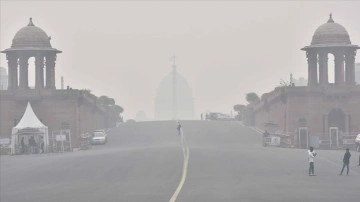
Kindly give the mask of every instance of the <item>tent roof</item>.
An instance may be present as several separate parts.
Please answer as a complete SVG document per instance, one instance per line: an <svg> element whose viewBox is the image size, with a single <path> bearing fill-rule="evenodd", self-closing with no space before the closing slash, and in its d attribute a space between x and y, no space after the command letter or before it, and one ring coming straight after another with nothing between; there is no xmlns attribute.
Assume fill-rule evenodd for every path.
<svg viewBox="0 0 360 202"><path fill-rule="evenodd" d="M24 114L19 122L14 128L16 129L33 128L47 128L38 118L35 114L29 102L28 101L27 107Z"/></svg>

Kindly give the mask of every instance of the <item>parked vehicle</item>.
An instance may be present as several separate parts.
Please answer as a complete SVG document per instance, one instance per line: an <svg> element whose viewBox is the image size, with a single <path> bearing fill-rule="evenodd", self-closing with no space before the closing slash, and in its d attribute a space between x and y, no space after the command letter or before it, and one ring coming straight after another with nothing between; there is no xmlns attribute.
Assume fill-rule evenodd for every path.
<svg viewBox="0 0 360 202"><path fill-rule="evenodd" d="M360 152L360 134L358 134L355 140L356 150Z"/></svg>
<svg viewBox="0 0 360 202"><path fill-rule="evenodd" d="M97 130L93 132L93 135L91 139L91 143L94 144L105 144L107 141L107 135L105 131L103 130Z"/></svg>
<svg viewBox="0 0 360 202"><path fill-rule="evenodd" d="M221 113L210 113L208 117L209 120L213 120L226 121L232 121L235 119L233 118L229 115Z"/></svg>

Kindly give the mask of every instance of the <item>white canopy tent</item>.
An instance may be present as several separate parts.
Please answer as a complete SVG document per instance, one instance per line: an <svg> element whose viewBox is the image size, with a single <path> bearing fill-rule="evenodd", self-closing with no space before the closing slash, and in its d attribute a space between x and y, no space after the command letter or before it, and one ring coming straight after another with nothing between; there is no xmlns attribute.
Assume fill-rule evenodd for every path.
<svg viewBox="0 0 360 202"><path fill-rule="evenodd" d="M25 144L28 143L31 136L34 137L36 144L37 142L38 149L40 146L40 142L43 141L44 145L44 152L47 152L47 149L49 144L48 131L48 127L43 124L38 118L35 114L29 102L28 101L27 107L24 113L24 114L18 124L12 129L11 148L11 154L17 154L21 145L20 141L23 137L24 138L24 142ZM42 136L43 140L40 140Z"/></svg>

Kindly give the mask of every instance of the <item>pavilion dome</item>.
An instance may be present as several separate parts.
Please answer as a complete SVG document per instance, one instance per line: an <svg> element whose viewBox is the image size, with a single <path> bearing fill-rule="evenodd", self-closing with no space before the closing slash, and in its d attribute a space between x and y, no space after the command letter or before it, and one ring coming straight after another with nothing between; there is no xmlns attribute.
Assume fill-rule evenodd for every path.
<svg viewBox="0 0 360 202"><path fill-rule="evenodd" d="M51 48L50 39L50 37L40 28L34 25L32 21L32 18L30 18L29 24L26 26L20 29L15 35L12 42L11 48L19 49L26 48Z"/></svg>
<svg viewBox="0 0 360 202"><path fill-rule="evenodd" d="M337 23L336 24L332 18L332 16L330 13L330 17L327 23L323 24L317 28L312 38L311 46L312 45L351 45L351 43L349 35L345 28L341 25Z"/></svg>

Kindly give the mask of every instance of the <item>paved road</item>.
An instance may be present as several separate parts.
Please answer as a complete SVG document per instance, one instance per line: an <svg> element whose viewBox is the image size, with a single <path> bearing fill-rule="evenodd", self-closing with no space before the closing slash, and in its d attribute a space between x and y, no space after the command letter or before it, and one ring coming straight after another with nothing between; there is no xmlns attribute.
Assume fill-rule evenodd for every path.
<svg viewBox="0 0 360 202"><path fill-rule="evenodd" d="M353 151L352 166L352 171L349 176L338 176L343 151L318 151L318 157L315 166L318 176L314 177L307 176L307 159L305 150L261 147L261 136L255 132L234 122L222 122L188 121L182 123L185 140L184 146L189 148L189 157L186 176L182 179L184 158L181 138L177 135L175 122L151 122L131 124L124 124L119 128L110 132L108 145L95 146L92 150L61 154L30 155L18 156L1 156L0 163L0 202L25 201L33 202L52 201L72 201L76 202L89 201L109 202L114 201L151 201L156 202L169 201L179 186L181 179L185 180L176 201L196 202L243 201L327 201L358 201L360 196L360 167L356 166L359 153Z"/></svg>

